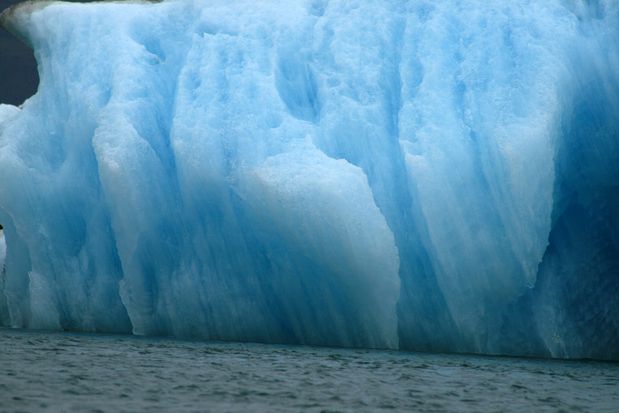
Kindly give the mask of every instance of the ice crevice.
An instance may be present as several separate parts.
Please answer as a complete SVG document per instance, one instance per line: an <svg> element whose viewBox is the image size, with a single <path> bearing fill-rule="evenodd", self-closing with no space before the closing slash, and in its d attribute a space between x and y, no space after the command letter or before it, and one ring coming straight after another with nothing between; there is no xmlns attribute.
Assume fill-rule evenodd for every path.
<svg viewBox="0 0 619 413"><path fill-rule="evenodd" d="M207 339L566 357L616 358L619 339L618 190L619 6L611 1L466 2L301 0L286 3L194 0L153 3L26 3L3 13L1 23L33 46L41 77L39 91L20 108L0 104L0 222L5 226L6 256L0 282L0 324L5 326L160 335Z"/></svg>

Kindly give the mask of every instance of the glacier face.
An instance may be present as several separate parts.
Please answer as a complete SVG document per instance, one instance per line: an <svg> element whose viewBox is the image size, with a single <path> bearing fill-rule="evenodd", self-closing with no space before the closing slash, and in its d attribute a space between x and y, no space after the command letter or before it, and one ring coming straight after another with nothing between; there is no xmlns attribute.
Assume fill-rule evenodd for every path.
<svg viewBox="0 0 619 413"><path fill-rule="evenodd" d="M2 24L33 46L41 77L39 91L20 108L0 104L0 222L6 230L6 271L0 280L0 324L15 327L170 335L211 339L566 357L619 358L619 4L611 0L502 1L346 0L246 1L196 0L155 3L26 3L3 13Z"/></svg>

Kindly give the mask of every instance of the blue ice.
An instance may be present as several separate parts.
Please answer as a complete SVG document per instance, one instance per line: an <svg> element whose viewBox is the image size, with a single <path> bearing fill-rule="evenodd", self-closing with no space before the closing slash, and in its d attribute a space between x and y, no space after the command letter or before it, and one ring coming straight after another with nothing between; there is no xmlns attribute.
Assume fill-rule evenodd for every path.
<svg viewBox="0 0 619 413"><path fill-rule="evenodd" d="M614 0L455 1L316 0L274 1L174 0L157 3L25 3L2 14L1 23L33 48L41 77L38 92L19 107L0 105L0 220L6 236L6 270L0 281L0 324L13 327L166 335L190 338L562 357L619 358L619 3Z"/></svg>

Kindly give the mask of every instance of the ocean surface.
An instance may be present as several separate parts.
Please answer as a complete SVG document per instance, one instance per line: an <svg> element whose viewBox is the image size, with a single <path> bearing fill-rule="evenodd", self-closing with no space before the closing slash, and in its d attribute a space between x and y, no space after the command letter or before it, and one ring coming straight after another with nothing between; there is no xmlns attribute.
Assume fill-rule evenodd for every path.
<svg viewBox="0 0 619 413"><path fill-rule="evenodd" d="M81 412L258 412L291 411L327 412L350 411L392 411L575 412L619 412L619 364L593 362L430 354L275 345L178 341L169 339L40 332L0 329L0 412L76 411Z"/></svg>

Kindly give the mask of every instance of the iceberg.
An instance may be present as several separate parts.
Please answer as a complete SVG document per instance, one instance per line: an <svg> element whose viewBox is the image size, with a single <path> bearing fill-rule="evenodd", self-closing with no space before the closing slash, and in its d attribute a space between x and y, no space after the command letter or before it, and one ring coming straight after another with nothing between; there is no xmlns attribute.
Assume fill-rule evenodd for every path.
<svg viewBox="0 0 619 413"><path fill-rule="evenodd" d="M456 1L396 0L263 0L172 0L160 2L119 2L99 3L25 2L2 13L1 24L33 48L41 80L37 93L19 107L0 105L0 219L6 240L5 270L0 281L0 324L8 327L176 336L184 338L572 358L619 359L619 3L613 0Z"/></svg>

